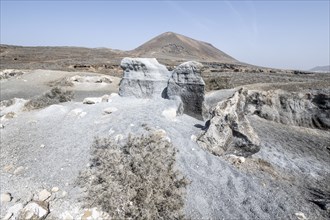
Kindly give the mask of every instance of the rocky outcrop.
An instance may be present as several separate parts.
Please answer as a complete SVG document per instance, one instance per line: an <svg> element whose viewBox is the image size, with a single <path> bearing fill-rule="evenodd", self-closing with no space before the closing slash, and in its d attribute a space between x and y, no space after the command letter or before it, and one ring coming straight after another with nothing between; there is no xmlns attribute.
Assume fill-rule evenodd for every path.
<svg viewBox="0 0 330 220"><path fill-rule="evenodd" d="M272 121L285 124L320 129L330 129L330 93L325 91L316 91L309 93L302 93L288 92L280 90L268 91L253 91L249 90L244 92L246 99L246 112L250 114L255 114L262 118Z"/></svg>
<svg viewBox="0 0 330 220"><path fill-rule="evenodd" d="M245 107L245 97L242 89L233 95L233 97L218 103L216 107L211 110L211 119L207 122L202 135L197 140L198 144L203 148L218 156L225 154L232 154L245 157L254 154L260 150L260 143L258 135L254 131L244 113Z"/></svg>
<svg viewBox="0 0 330 220"><path fill-rule="evenodd" d="M151 98L156 96L161 97L162 92L167 86L167 82L170 76L170 72L169 72L164 65L159 64L155 58L124 58L121 62L121 66L124 71L123 77L120 83L119 95L124 96L134 96L138 98Z"/></svg>
<svg viewBox="0 0 330 220"><path fill-rule="evenodd" d="M216 155L231 154L245 157L253 154L259 151L260 147L260 142L258 136L251 126L247 117L249 115L256 115L267 120L290 125L321 129L330 129L330 96L328 91L316 91L309 93L302 93L288 92L280 90L264 91L249 90L241 89L235 93L232 97L224 101L218 103L211 111L211 118L206 124L203 132L197 140L198 144L203 148Z"/></svg>
<svg viewBox="0 0 330 220"><path fill-rule="evenodd" d="M207 111L205 105L205 99L204 95L205 91L205 84L201 76L201 72L203 65L197 62L191 61L182 64L177 67L173 72L171 77L168 82L167 91L167 98L172 99L177 99L182 101L183 109L183 113L185 113L196 118L203 120L207 117Z"/></svg>

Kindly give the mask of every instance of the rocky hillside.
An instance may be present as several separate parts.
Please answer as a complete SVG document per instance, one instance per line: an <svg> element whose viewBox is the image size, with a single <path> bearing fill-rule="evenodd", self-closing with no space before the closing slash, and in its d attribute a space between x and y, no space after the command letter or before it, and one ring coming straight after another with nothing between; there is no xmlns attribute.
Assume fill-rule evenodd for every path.
<svg viewBox="0 0 330 220"><path fill-rule="evenodd" d="M330 72L330 65L326 65L328 66L318 66L311 69L310 70L310 71L317 72Z"/></svg>
<svg viewBox="0 0 330 220"><path fill-rule="evenodd" d="M162 59L175 60L185 60L208 61L214 61L222 63L238 63L237 60L208 43L200 41L178 34L171 32L166 32L154 38L140 46L131 52L135 55L142 57L153 57Z"/></svg>

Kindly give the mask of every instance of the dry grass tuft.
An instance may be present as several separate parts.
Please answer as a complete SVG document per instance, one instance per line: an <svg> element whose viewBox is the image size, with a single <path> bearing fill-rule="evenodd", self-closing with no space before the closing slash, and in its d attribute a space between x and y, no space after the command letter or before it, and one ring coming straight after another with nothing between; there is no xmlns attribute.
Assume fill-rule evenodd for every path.
<svg viewBox="0 0 330 220"><path fill-rule="evenodd" d="M26 110L30 110L43 108L48 106L50 105L57 104L63 102L71 101L71 100L73 97L73 92L71 91L66 91L58 87L55 87L48 92L42 95L32 99L26 103L25 104L24 106Z"/></svg>
<svg viewBox="0 0 330 220"><path fill-rule="evenodd" d="M88 188L88 195L86 201L86 206L90 207L99 206L104 211L110 214L113 219L183 219L184 196L185 188L188 182L175 168L175 157L176 151L172 144L162 138L160 134L156 132L150 132L149 134L136 137L129 136L127 142L122 146L112 139L96 139L94 143L92 164L89 170L81 174L78 182L82 186Z"/></svg>

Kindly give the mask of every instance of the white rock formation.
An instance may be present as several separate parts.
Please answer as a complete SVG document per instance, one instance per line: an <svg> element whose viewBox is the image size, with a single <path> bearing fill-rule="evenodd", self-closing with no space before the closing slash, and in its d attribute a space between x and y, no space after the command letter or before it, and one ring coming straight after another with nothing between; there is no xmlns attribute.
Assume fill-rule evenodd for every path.
<svg viewBox="0 0 330 220"><path fill-rule="evenodd" d="M134 96L138 98L144 98L161 97L162 93L167 86L167 82L170 76L170 73L164 65L159 64L155 58L124 58L121 62L121 66L124 71L122 80L120 81L119 95L124 96Z"/></svg>
<svg viewBox="0 0 330 220"><path fill-rule="evenodd" d="M188 61L178 66L173 72L171 77L168 82L167 93L168 98L177 100L181 100L183 105L183 112L198 119L203 120L208 116L204 101L205 101L205 84L201 76L201 73L203 66L202 64L194 61Z"/></svg>
<svg viewBox="0 0 330 220"><path fill-rule="evenodd" d="M211 119L206 124L205 131L198 139L198 144L205 149L216 155L222 155L226 153L229 153L240 156L248 156L260 151L260 141L258 135L254 131L248 120L245 116L244 108L245 106L245 97L243 94L242 89L234 94L231 98L218 103L216 107L212 111Z"/></svg>

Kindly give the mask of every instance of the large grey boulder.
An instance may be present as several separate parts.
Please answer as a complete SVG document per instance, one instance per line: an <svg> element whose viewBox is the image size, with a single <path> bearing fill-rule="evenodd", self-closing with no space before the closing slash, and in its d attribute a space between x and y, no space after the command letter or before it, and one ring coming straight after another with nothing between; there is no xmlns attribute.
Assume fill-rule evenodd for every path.
<svg viewBox="0 0 330 220"><path fill-rule="evenodd" d="M248 90L243 92L246 98L246 114L255 114L267 120L289 125L322 129L330 129L330 91L314 91L307 93L301 93L289 92L281 90L262 91L252 90Z"/></svg>
<svg viewBox="0 0 330 220"><path fill-rule="evenodd" d="M205 105L205 84L201 76L201 73L203 66L202 64L194 61L189 61L180 65L174 69L171 77L168 82L167 91L167 98L176 100L180 100L182 102L183 112L198 119L202 120L206 119L207 115L207 111Z"/></svg>
<svg viewBox="0 0 330 220"><path fill-rule="evenodd" d="M119 95L124 96L134 96L138 98L146 98L161 97L162 93L167 86L167 82L170 76L170 73L164 65L159 64L155 58L124 58L121 62L121 66L124 71L122 81L121 79L119 90Z"/></svg>
<svg viewBox="0 0 330 220"><path fill-rule="evenodd" d="M245 115L245 107L246 99L241 89L235 93L232 97L224 101L218 103L216 107L211 110L211 119L206 124L204 131L197 141L200 146L205 149L218 156L226 154L232 154L240 156L249 156L259 151L260 149L260 141L258 135L254 131Z"/></svg>

